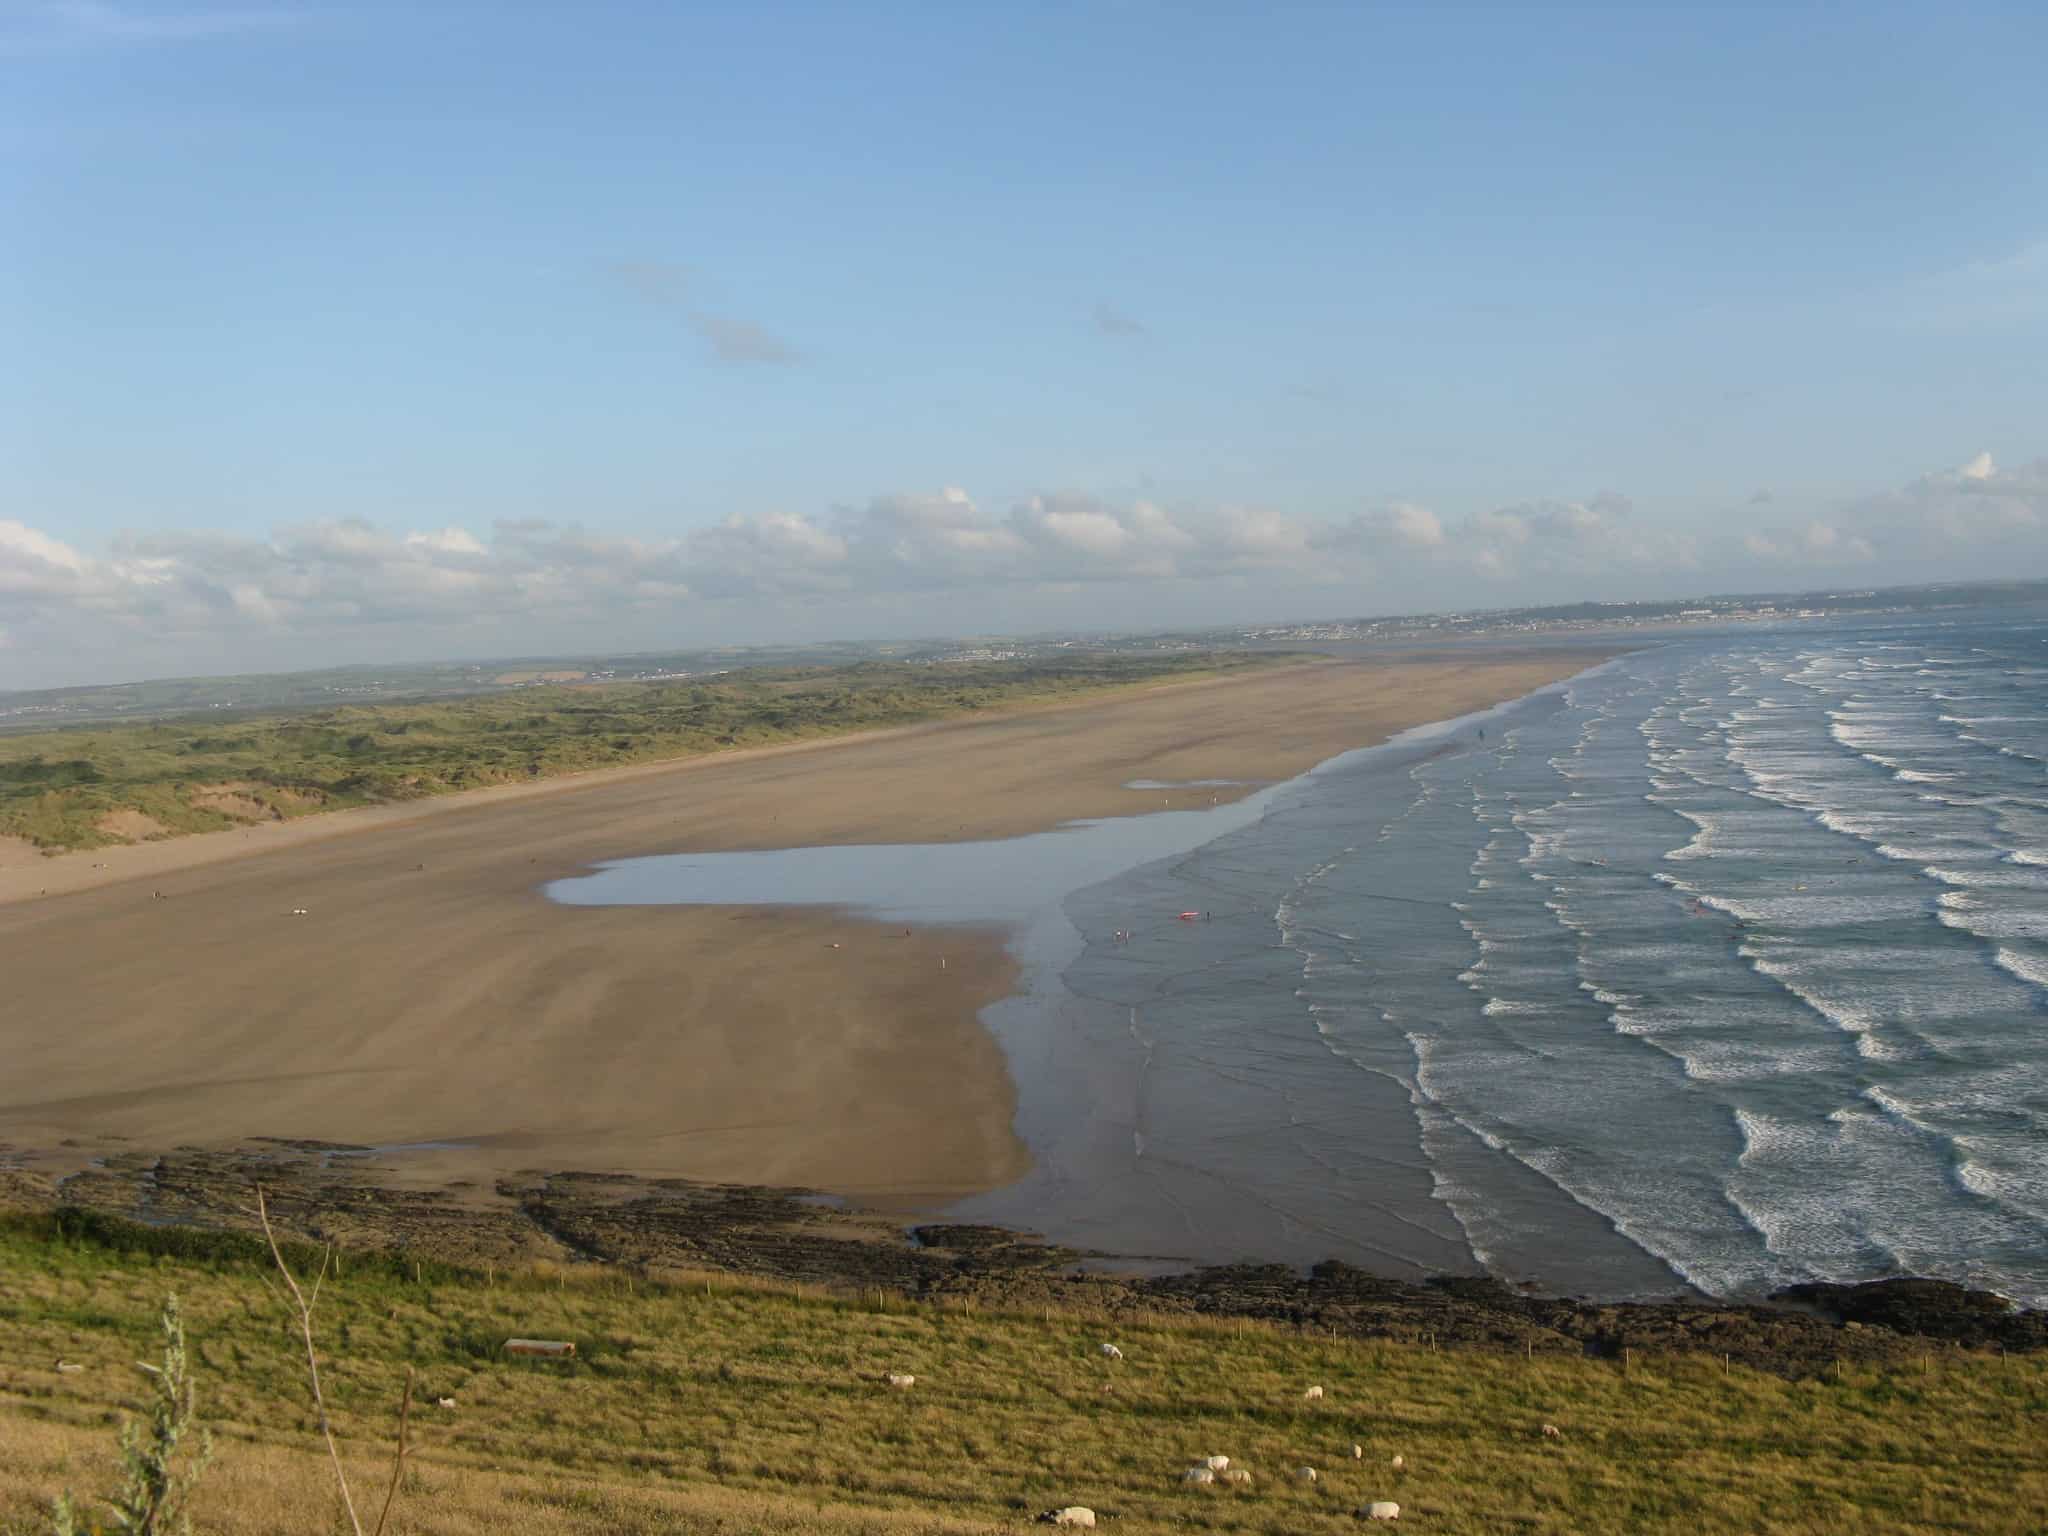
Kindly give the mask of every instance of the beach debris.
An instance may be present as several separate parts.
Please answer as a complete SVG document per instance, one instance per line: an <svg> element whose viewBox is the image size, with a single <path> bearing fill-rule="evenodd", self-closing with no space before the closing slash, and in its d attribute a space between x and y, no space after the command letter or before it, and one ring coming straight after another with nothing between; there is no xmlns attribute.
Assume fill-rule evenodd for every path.
<svg viewBox="0 0 2048 1536"><path fill-rule="evenodd" d="M1351 1455L1353 1460L1363 1460L1364 1452L1362 1445L1354 1443L1351 1448Z"/></svg>
<svg viewBox="0 0 2048 1536"><path fill-rule="evenodd" d="M59 1374L76 1374L85 1371L84 1365L58 1359L55 1368Z"/></svg>
<svg viewBox="0 0 2048 1536"><path fill-rule="evenodd" d="M1209 1455L1199 1464L1213 1471L1218 1472L1226 1470L1230 1465L1230 1458L1226 1455Z"/></svg>
<svg viewBox="0 0 2048 1536"><path fill-rule="evenodd" d="M1312 1385L1303 1392L1304 1401L1322 1401L1325 1395L1324 1388L1320 1385Z"/></svg>
<svg viewBox="0 0 2048 1536"><path fill-rule="evenodd" d="M1551 1423L1546 1422L1541 1427L1541 1433L1544 1438L1561 1438L1562 1432L1559 1427Z"/></svg>
<svg viewBox="0 0 2048 1536"><path fill-rule="evenodd" d="M1400 1515L1400 1507L1397 1502L1386 1500L1377 1500L1361 1508L1357 1513L1358 1518L1379 1521L1397 1521Z"/></svg>
<svg viewBox="0 0 2048 1536"><path fill-rule="evenodd" d="M1250 1471L1241 1467L1233 1467L1222 1472L1219 1477L1226 1483L1240 1487L1249 1487L1253 1481L1253 1477Z"/></svg>
<svg viewBox="0 0 2048 1536"><path fill-rule="evenodd" d="M887 1385L893 1389L906 1390L914 1387L917 1379L914 1374L892 1372L885 1377Z"/></svg>
<svg viewBox="0 0 2048 1536"><path fill-rule="evenodd" d="M1198 911L1184 911L1178 914L1178 920L1186 922L1195 922L1201 919L1202 913Z"/></svg>
<svg viewBox="0 0 2048 1536"><path fill-rule="evenodd" d="M300 907L291 909L289 915L296 916L302 916L309 915L309 909Z"/></svg>
<svg viewBox="0 0 2048 1536"><path fill-rule="evenodd" d="M1115 1361L1123 1360L1123 1353L1119 1347L1112 1343L1105 1342L1099 1346L1099 1352L1104 1358Z"/></svg>
<svg viewBox="0 0 2048 1536"><path fill-rule="evenodd" d="M1296 1480L1304 1484L1316 1484L1319 1480L1319 1475L1316 1469L1305 1465L1297 1469L1294 1475Z"/></svg>
<svg viewBox="0 0 2048 1536"><path fill-rule="evenodd" d="M1405 1457L1398 1453L1392 1456L1390 1463L1391 1468L1397 1472L1405 1469Z"/></svg>
<svg viewBox="0 0 2048 1536"><path fill-rule="evenodd" d="M1182 1481L1187 1484L1198 1486L1213 1486L1218 1478L1216 1472L1207 1466L1197 1465L1189 1468L1182 1474Z"/></svg>
<svg viewBox="0 0 2048 1536"><path fill-rule="evenodd" d="M832 942L827 946L835 951L842 947L839 942Z"/></svg>
<svg viewBox="0 0 2048 1536"><path fill-rule="evenodd" d="M1046 1511L1037 1516L1037 1523L1072 1529L1094 1529L1098 1525L1094 1510L1084 1506L1075 1505Z"/></svg>
<svg viewBox="0 0 2048 1536"><path fill-rule="evenodd" d="M562 1341L520 1338L510 1338L505 1342L504 1351L507 1355L549 1358L573 1358L577 1352L573 1341Z"/></svg>

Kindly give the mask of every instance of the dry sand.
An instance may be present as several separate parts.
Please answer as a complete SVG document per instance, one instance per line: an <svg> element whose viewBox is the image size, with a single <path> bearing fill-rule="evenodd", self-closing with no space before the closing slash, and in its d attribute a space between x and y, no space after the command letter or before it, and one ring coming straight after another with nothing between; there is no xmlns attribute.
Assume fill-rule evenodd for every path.
<svg viewBox="0 0 2048 1536"><path fill-rule="evenodd" d="M1015 976L999 933L894 928L818 910L557 907L538 888L598 860L688 850L996 837L1162 806L1173 792L1124 790L1125 780L1280 779L1400 729L1514 697L1598 660L1596 653L1555 651L1375 663L1329 662L816 744L746 752L49 859L0 856L0 1142L59 1172L113 1146L221 1145L260 1135L389 1146L435 1144L404 1159L420 1179L566 1167L824 1188L869 1201L924 1206L1010 1181L1026 1166L1002 1054L975 1017Z"/></svg>

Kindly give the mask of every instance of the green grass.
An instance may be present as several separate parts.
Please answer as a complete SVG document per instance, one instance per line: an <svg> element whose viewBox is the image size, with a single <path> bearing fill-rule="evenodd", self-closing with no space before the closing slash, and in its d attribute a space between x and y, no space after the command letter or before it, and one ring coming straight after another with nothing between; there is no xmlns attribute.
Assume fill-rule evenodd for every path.
<svg viewBox="0 0 2048 1536"><path fill-rule="evenodd" d="M788 1531L826 1533L1017 1529L1040 1509L1077 1501L1118 1517L1111 1530L1312 1533L1354 1529L1353 1508L1375 1496L1403 1504L1402 1528L1457 1533L1980 1533L2038 1533L2048 1501L2048 1460L2037 1430L2048 1405L2048 1361L1971 1356L1794 1381L1696 1356L1638 1359L1626 1376L1610 1362L1445 1351L1208 1320L976 1312L716 1278L535 1271L492 1275L352 1254L327 1282L317 1313L330 1406L360 1487L379 1486L405 1367L419 1371L420 1439L401 1502L403 1531ZM217 1463L195 1501L200 1530L318 1529L333 1506L288 1311L248 1239L160 1243L115 1225L77 1226L38 1216L0 1225L0 1528L26 1525L58 1486L96 1487L118 1413L141 1396L132 1360L148 1357L162 1295L179 1293ZM1256 1475L1250 1492L1200 1492L1177 1481L1192 1458L1226 1452ZM506 1359L502 1339L519 1334L575 1339L579 1358L563 1363ZM918 1375L910 1392L880 1385L888 1370ZM1312 1487L1287 1476L1306 1463L1324 1473ZM1096 1353L1105 1338L1126 1351L1119 1364ZM1328 1390L1319 1406L1301 1398L1310 1382ZM87 1369L58 1375L59 1356Z"/></svg>
<svg viewBox="0 0 2048 1536"><path fill-rule="evenodd" d="M876 662L828 669L752 670L700 681L536 688L444 702L374 705L232 720L198 718L0 735L0 836L19 836L50 852L126 841L119 827L102 825L115 812L140 813L166 833L185 833L601 768L913 723L1260 665L1271 658L1178 653L1158 656L1074 655L1057 659L916 666Z"/></svg>

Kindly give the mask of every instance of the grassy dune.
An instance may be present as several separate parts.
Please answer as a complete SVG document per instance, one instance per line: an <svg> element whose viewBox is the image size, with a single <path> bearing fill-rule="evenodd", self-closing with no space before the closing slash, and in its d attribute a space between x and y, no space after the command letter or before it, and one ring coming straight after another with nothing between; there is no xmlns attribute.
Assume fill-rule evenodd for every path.
<svg viewBox="0 0 2048 1536"><path fill-rule="evenodd" d="M1078 655L1054 659L914 666L876 662L828 669L750 670L701 680L528 689L451 701L374 705L245 718L207 717L0 735L0 832L52 851L93 847L601 768L913 723L988 709L1055 700L1122 686L1195 677L1262 664L1272 658L1178 653L1167 655Z"/></svg>
<svg viewBox="0 0 2048 1536"><path fill-rule="evenodd" d="M1612 1363L1453 1352L1232 1323L1063 1313L1006 1315L677 1274L657 1279L610 1270L487 1274L352 1255L328 1281L317 1312L329 1401L359 1488L381 1490L405 1366L417 1368L423 1413L395 1527L408 1532L959 1532L1019 1529L1039 1510L1076 1501L1117 1517L1109 1529L1310 1533L1357 1529L1351 1510L1370 1497L1399 1500L1403 1528L1458 1533L2009 1533L2038 1532L2048 1501L2048 1459L2037 1431L2048 1402L2048 1360L1968 1356L1796 1382L1695 1356ZM216 1460L196 1499L201 1530L236 1533L331 1527L335 1503L284 1301L250 1239L176 1233L122 1243L63 1238L46 1215L0 1227L0 1530L26 1530L60 1486L85 1493L104 1481L115 1419L139 1394L134 1360L149 1357L163 1293L180 1294ZM1203 1492L1177 1480L1192 1458L1215 1451L1253 1470L1250 1491ZM508 1333L575 1339L580 1358L562 1363L505 1359L498 1347ZM888 1371L916 1373L909 1392L882 1385ZM1288 1476L1306 1463L1324 1474L1312 1487ZM1097 1353L1106 1338L1126 1351L1120 1363Z"/></svg>

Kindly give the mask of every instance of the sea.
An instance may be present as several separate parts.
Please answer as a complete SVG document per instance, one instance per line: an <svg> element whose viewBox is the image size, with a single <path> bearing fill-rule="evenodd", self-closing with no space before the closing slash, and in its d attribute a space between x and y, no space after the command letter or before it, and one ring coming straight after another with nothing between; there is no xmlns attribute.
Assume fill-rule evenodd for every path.
<svg viewBox="0 0 2048 1536"><path fill-rule="evenodd" d="M550 888L568 902L830 902L896 920L1002 924L1023 965L1021 992L985 1013L1011 1064L1032 1173L946 1214L1029 1227L1059 1241L1145 1263L1344 1260L1391 1274L1484 1273L1565 1295L1757 1297L1797 1281L1942 1276L2048 1306L2048 609L2019 608L1680 634L1496 709L1416 730L1224 805L1215 785L1158 785L1160 811L999 842L625 860Z"/></svg>

